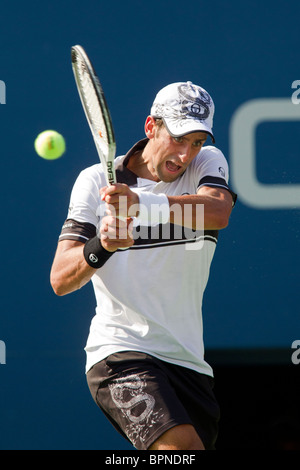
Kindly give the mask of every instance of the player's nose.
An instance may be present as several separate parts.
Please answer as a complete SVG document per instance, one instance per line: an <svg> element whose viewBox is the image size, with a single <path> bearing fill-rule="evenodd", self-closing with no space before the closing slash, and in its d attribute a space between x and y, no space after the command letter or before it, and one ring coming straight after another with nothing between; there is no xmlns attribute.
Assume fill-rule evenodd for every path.
<svg viewBox="0 0 300 470"><path fill-rule="evenodd" d="M191 146L187 144L181 147L178 153L178 156L182 164L184 164L188 162L191 156Z"/></svg>

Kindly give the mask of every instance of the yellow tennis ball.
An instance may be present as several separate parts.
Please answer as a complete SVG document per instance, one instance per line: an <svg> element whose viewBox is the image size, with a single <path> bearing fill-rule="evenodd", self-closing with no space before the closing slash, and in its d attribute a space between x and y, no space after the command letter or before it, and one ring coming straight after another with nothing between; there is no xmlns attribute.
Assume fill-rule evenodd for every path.
<svg viewBox="0 0 300 470"><path fill-rule="evenodd" d="M43 158L49 160L53 160L57 159L62 156L66 149L66 145L63 136L56 131L52 130L46 130L38 135L34 143L34 147L38 155Z"/></svg>

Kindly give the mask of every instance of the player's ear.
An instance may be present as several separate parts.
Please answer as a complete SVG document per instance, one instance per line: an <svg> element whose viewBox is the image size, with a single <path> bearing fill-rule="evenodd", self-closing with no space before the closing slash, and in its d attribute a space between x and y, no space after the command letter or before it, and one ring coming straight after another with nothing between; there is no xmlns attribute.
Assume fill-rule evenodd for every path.
<svg viewBox="0 0 300 470"><path fill-rule="evenodd" d="M155 133L156 124L154 119L152 116L148 116L145 123L145 133L148 138L151 139L154 137Z"/></svg>

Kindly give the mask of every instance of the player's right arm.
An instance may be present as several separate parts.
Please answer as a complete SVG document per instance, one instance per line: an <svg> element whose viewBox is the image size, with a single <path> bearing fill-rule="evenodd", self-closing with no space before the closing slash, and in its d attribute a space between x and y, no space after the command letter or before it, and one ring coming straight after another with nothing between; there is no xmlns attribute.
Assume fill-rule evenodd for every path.
<svg viewBox="0 0 300 470"><path fill-rule="evenodd" d="M62 296L75 291L79 289L89 282L96 270L88 265L84 258L83 251L84 243L72 240L61 240L58 244L51 270L50 277L50 282L55 294Z"/></svg>
<svg viewBox="0 0 300 470"><path fill-rule="evenodd" d="M50 279L51 286L57 295L62 296L78 290L88 283L97 270L91 267L84 258L84 243L73 240L61 240L58 244L51 270ZM127 221L121 221L111 216L106 216L102 219L99 233L100 237L100 243L105 250L113 253L119 248L127 248L133 245L134 241L132 237L131 226L132 219L127 218Z"/></svg>

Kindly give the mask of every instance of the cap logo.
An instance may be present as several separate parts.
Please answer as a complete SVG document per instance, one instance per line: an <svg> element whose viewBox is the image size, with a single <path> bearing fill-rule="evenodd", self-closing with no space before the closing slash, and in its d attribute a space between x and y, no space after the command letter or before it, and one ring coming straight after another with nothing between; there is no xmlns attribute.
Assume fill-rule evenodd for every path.
<svg viewBox="0 0 300 470"><path fill-rule="evenodd" d="M211 99L208 93L202 90L198 89L188 82L187 84L183 84L178 87L179 96L180 95L183 97L182 104L182 113L187 116L195 118L201 120L205 120L209 117L210 111Z"/></svg>
<svg viewBox="0 0 300 470"><path fill-rule="evenodd" d="M150 111L152 117L163 119L165 127L171 136L176 136L185 135L192 132L204 132L209 133L214 143L215 141L212 131L214 110L214 104L212 99L208 92L198 85L194 85L191 81L185 82L178 82L168 85L159 91L157 94Z"/></svg>

